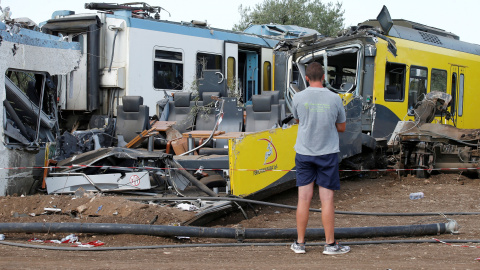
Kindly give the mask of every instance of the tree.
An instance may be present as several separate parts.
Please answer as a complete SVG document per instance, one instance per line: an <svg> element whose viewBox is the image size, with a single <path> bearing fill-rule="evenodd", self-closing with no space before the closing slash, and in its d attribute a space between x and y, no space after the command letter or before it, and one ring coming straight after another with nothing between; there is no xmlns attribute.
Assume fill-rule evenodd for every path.
<svg viewBox="0 0 480 270"><path fill-rule="evenodd" d="M343 29L344 16L344 11L340 2L334 3L330 2L325 4L320 0L264 0L262 3L256 4L254 8L239 6L239 12L241 15L241 19L239 23L234 25L233 30L238 31L242 31L252 24L270 24L270 23L286 25L294 25L314 29L326 36L334 36L339 31Z"/></svg>

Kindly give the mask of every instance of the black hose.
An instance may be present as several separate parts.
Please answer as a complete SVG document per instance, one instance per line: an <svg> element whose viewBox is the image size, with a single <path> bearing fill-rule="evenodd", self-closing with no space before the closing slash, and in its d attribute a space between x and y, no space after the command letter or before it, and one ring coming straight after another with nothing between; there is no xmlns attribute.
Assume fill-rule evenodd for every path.
<svg viewBox="0 0 480 270"><path fill-rule="evenodd" d="M152 249L175 248L191 248L204 247L208 248L229 247L238 247L253 246L257 247L262 246L283 246L288 247L292 243L228 243L196 244L180 244L164 245L142 246L107 247L82 248L80 247L68 247L50 246L16 243L4 241L0 241L0 244L4 245L27 248L31 248L64 251L100 251L123 250ZM389 244L405 244L436 243L442 243L432 239L425 239L423 240L387 240L365 241L361 241L341 242L345 245L366 245ZM449 243L480 243L480 240L475 239L473 240L447 240L443 239L442 242ZM316 243L308 242L305 246L325 246L324 242Z"/></svg>
<svg viewBox="0 0 480 270"><path fill-rule="evenodd" d="M233 201L249 203L264 205L283 208L296 210L298 208L295 206L266 202L262 201L246 199L242 198L226 197L187 197L175 198L171 197L169 198L131 198L128 200L137 201L170 201L193 200L218 200ZM335 211L336 214L353 215L361 215L384 216L420 216L445 215L480 215L480 212L435 212L413 213L393 213L371 212L363 212L341 211ZM321 209L310 208L310 212L321 212Z"/></svg>
<svg viewBox="0 0 480 270"><path fill-rule="evenodd" d="M124 234L149 235L167 237L182 236L212 238L232 238L240 240L247 239L292 239L297 236L297 232L295 228L280 229L272 228L248 228L244 229L232 228L218 228L175 226L132 224L98 223L0 223L0 233L86 233L109 234ZM456 232L458 226L455 221L449 219L449 223L440 223L420 225L394 226L372 227L361 227L339 228L335 228L335 237L339 239L344 238L359 238L397 236L432 235ZM308 228L306 234L309 239L320 239L324 238L324 230L321 228Z"/></svg>

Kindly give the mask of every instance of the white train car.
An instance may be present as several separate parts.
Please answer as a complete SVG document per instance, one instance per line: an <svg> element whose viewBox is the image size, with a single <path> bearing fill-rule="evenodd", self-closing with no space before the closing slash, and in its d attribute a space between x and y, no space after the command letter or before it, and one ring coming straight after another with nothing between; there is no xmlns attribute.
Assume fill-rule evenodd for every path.
<svg viewBox="0 0 480 270"><path fill-rule="evenodd" d="M99 3L86 4L86 8L99 10L98 14L75 14L69 11L54 12L53 17L42 28L45 32L62 36L71 41L81 42L83 49L83 54L79 68L71 77L60 95L60 105L65 115L77 121L84 115L87 120L92 114L115 115L115 109L122 96L142 96L145 104L153 113L157 101L163 99L165 93L171 94L180 91L195 91L200 87L220 87L224 92L237 90L236 96L245 103L249 103L252 95L258 94L262 91L274 89L273 80L274 69L273 48L278 40L250 34L212 28L204 22L174 22L159 20L160 7L152 7L145 4L122 5Z"/></svg>

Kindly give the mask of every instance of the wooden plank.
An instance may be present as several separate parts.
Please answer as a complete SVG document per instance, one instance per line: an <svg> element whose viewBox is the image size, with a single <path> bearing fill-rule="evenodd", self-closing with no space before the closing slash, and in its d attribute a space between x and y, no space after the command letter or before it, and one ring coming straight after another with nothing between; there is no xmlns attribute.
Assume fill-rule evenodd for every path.
<svg viewBox="0 0 480 270"><path fill-rule="evenodd" d="M254 133L252 132L230 132L222 134L213 137L216 139L229 139L243 137L244 135Z"/></svg>
<svg viewBox="0 0 480 270"><path fill-rule="evenodd" d="M155 123L151 124L152 128L153 128L157 131L161 131L164 132L171 128L172 126L176 124L176 121L156 121Z"/></svg>
<svg viewBox="0 0 480 270"><path fill-rule="evenodd" d="M197 130L188 132L182 134L184 138L188 138L190 135L194 138L207 138L211 135L212 131L204 130ZM223 131L215 131L214 136L216 136L226 133Z"/></svg>

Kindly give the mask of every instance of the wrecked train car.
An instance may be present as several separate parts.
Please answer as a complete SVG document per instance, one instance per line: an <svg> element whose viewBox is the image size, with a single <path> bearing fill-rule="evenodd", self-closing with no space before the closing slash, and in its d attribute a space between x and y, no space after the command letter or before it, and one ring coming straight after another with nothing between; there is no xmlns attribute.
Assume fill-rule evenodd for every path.
<svg viewBox="0 0 480 270"><path fill-rule="evenodd" d="M34 190L38 183L38 175L43 171L32 169L36 166L43 167L45 158L49 156L50 144L54 142L56 137L60 131L58 124L59 113L56 106L57 98L57 90L66 82L66 78L78 65L81 53L79 44L65 41L57 36L48 35L28 28L36 28L35 24L30 21L17 21L6 16L2 16L5 20L0 23L0 69L2 76L0 76L0 90L3 105L0 111L2 142L0 149L0 196L15 194L26 194Z"/></svg>
<svg viewBox="0 0 480 270"><path fill-rule="evenodd" d="M460 41L458 35L436 28L405 20L392 20L385 6L375 20L368 20L334 38L304 38L296 41L290 40L279 44L276 59L276 65L281 57L287 57L291 60L286 62L285 81L280 82L284 87L287 106L295 92L305 88L304 73L304 65L310 61L320 61L326 70L326 87L343 95L351 96L352 101L358 100L361 107L361 128L364 133L369 133L374 137L389 139L398 121L414 121L414 105L431 91L438 91L450 94L452 98L452 106L443 114L436 115L435 122L452 125L461 128L479 128L476 118L480 111L477 105L480 100L476 87L480 82L478 76L473 75L480 70L480 45L472 44ZM295 52L285 55L285 51ZM279 75L275 79L282 79Z"/></svg>
<svg viewBox="0 0 480 270"><path fill-rule="evenodd" d="M393 164L396 169L400 169L405 173L411 173L421 178L428 177L433 171L452 172L459 172L466 173L473 176L478 176L479 172L480 152L479 153L480 140L480 129L461 129L450 125L435 123L431 123L435 118L436 115L448 112L453 101L452 96L442 92L432 91L426 95L422 101L416 104L414 109L415 117L415 121L400 121L397 125L388 143L391 148L395 150L391 160L397 161Z"/></svg>

